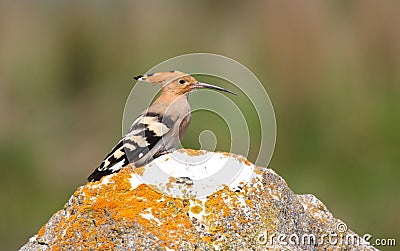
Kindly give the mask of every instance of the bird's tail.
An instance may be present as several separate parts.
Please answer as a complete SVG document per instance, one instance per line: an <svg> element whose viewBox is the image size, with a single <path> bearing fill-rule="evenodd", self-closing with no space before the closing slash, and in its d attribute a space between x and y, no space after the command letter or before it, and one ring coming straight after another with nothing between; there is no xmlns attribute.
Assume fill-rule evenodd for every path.
<svg viewBox="0 0 400 251"><path fill-rule="evenodd" d="M103 161L100 165L100 166L95 169L92 174L88 177L88 181L97 181L101 179L101 177L117 172L123 167L129 164L129 162L124 150L123 143L123 138L110 152Z"/></svg>
<svg viewBox="0 0 400 251"><path fill-rule="evenodd" d="M99 181L102 177L113 173L112 170L108 169L109 170L100 171L97 169L86 179L90 182L92 182Z"/></svg>

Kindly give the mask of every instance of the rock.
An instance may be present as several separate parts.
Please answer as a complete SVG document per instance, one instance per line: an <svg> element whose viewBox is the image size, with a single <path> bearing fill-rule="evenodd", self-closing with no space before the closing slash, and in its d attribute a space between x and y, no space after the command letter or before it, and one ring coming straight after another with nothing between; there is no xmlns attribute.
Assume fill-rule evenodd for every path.
<svg viewBox="0 0 400 251"><path fill-rule="evenodd" d="M284 180L271 169L255 166L242 156L231 154L189 150L179 150L160 157L144 167L138 168L125 168L119 173L107 176L98 182L91 182L78 188L63 208L52 216L48 222L19 250L192 250L376 250L347 227L342 221L335 219L322 202L312 195L297 195L292 192Z"/></svg>

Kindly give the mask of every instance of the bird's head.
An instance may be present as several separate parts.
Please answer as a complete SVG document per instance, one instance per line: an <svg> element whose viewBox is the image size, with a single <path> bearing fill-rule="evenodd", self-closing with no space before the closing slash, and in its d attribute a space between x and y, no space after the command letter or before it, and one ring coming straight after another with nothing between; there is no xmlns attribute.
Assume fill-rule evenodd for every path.
<svg viewBox="0 0 400 251"><path fill-rule="evenodd" d="M236 95L236 93L226 89L216 86L204 83L199 82L192 76L188 74L178 71L170 71L166 72L161 72L143 75L134 77L134 79L147 82L149 83L156 84L161 86L163 92L169 93L177 95L183 95L193 90L198 89L205 88L223 91Z"/></svg>

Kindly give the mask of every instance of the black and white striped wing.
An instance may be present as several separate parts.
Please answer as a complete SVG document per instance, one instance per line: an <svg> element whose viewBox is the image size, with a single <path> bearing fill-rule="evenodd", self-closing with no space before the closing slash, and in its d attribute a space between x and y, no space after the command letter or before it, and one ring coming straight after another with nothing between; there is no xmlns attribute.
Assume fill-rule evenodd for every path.
<svg viewBox="0 0 400 251"><path fill-rule="evenodd" d="M122 168L126 166L130 163L143 165L153 160L153 156L157 155L168 150L165 146L167 144L170 137L164 137L165 135L173 133L171 129L173 128L174 124L173 120L168 117L153 113L145 113L138 118L133 124L130 130L118 143L111 151L102 162L98 168L88 177L88 181L97 181L101 179L101 177L117 172Z"/></svg>

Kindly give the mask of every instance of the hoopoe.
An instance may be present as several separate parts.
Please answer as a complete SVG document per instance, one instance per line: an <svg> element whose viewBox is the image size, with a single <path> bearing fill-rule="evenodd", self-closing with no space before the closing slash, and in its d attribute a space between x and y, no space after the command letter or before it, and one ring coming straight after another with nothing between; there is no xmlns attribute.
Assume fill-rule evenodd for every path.
<svg viewBox="0 0 400 251"><path fill-rule="evenodd" d="M199 82L193 76L177 71L168 71L134 77L134 79L158 85L162 88L160 96L143 112L139 116L133 123L130 129L88 178L88 181L98 181L104 176L117 172L122 168L130 164L136 167L142 166L165 153L173 151L179 144L185 133L191 121L191 111L188 99L189 93L193 90L204 88L214 89L234 94L232 91L216 86Z"/></svg>

